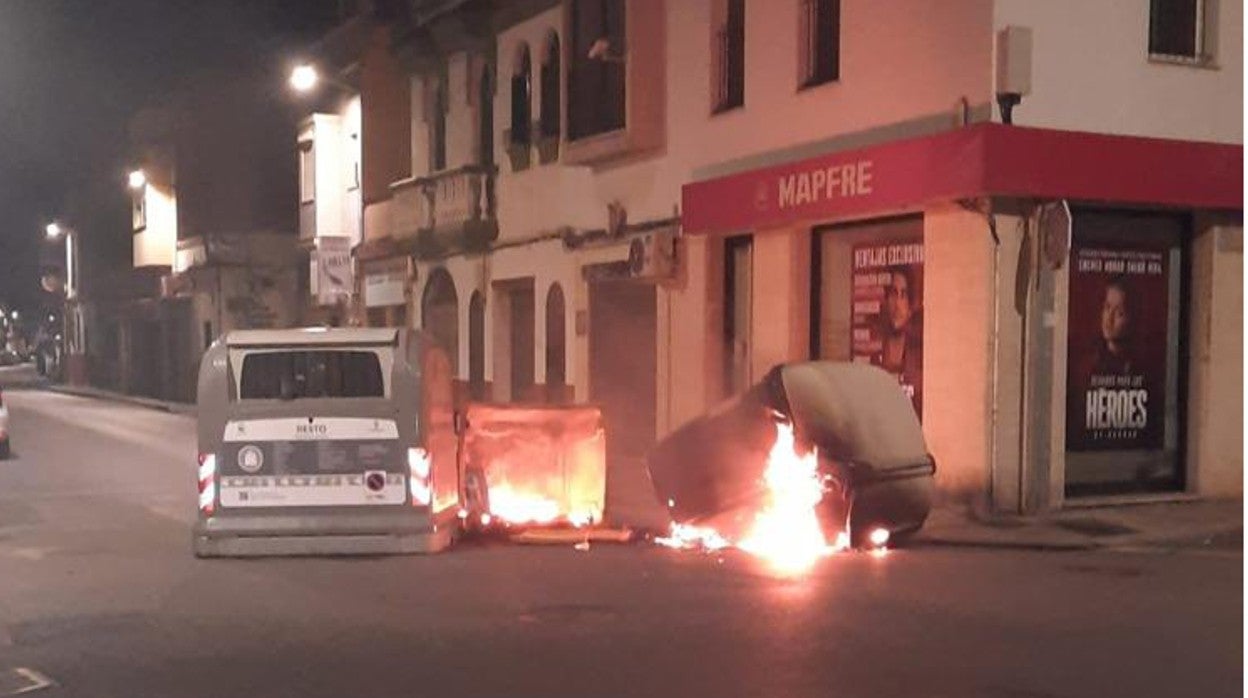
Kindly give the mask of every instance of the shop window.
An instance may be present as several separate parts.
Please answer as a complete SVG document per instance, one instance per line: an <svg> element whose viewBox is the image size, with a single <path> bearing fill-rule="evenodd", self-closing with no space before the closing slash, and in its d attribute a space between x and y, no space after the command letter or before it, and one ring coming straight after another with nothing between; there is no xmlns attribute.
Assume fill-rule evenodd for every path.
<svg viewBox="0 0 1248 698"><path fill-rule="evenodd" d="M568 74L569 139L574 140L623 129L625 125L625 68L626 61L624 0L571 0L571 55Z"/></svg>
<svg viewBox="0 0 1248 698"><path fill-rule="evenodd" d="M717 113L743 106L744 100L745 0L726 0L723 19L718 25L713 38L714 64L713 111Z"/></svg>
<svg viewBox="0 0 1248 698"><path fill-rule="evenodd" d="M800 87L806 88L838 80L839 74L841 14L840 9L840 0L801 0L799 36L801 51L801 66Z"/></svg>
<svg viewBox="0 0 1248 698"><path fill-rule="evenodd" d="M751 334L752 316L752 236L741 236L728 239L725 243L723 341L723 382L725 395L732 395L745 391L750 385Z"/></svg>
<svg viewBox="0 0 1248 698"><path fill-rule="evenodd" d="M549 394L555 396L561 394L566 381L566 328L564 295L560 286L557 282L550 287L546 300L546 382Z"/></svg>
<svg viewBox="0 0 1248 698"><path fill-rule="evenodd" d="M556 139L560 138L561 126L560 79L561 53L558 35L552 32L547 40L541 68L540 101L540 129L542 138Z"/></svg>
<svg viewBox="0 0 1248 698"><path fill-rule="evenodd" d="M1201 62L1209 59L1208 32L1206 27L1209 10L1213 9L1208 0L1151 0L1149 18L1149 53L1151 57L1188 62Z"/></svg>
<svg viewBox="0 0 1248 698"><path fill-rule="evenodd" d="M1184 252L1188 220L1176 215L1095 209L1074 210L1068 286L1065 458L1065 493L1068 497L1183 490L1184 485L1183 450L1187 383L1184 370L1188 331Z"/></svg>
<svg viewBox="0 0 1248 698"><path fill-rule="evenodd" d="M471 297L469 307L469 388L472 399L477 400L483 400L487 399L485 380L485 300L483 294L479 291L474 291Z"/></svg>
<svg viewBox="0 0 1248 698"><path fill-rule="evenodd" d="M894 376L912 401L918 416L922 418L924 327L924 266L923 219L918 216L904 216L829 227L815 232L812 277L812 356L822 359L866 363L877 366Z"/></svg>
<svg viewBox="0 0 1248 698"><path fill-rule="evenodd" d="M529 145L531 138L531 91L532 75L530 51L527 44L521 44L518 50L511 82L511 120L510 141L514 144Z"/></svg>

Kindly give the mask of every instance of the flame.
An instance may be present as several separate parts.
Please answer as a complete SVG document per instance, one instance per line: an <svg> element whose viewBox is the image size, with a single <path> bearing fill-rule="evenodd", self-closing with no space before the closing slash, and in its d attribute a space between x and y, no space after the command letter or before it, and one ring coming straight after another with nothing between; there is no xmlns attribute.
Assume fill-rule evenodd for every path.
<svg viewBox="0 0 1248 698"><path fill-rule="evenodd" d="M675 548L700 548L710 551L714 551L733 546L730 542L713 529L706 527L698 527L685 524L673 523L669 536L656 538L655 542L660 545Z"/></svg>
<svg viewBox="0 0 1248 698"><path fill-rule="evenodd" d="M778 421L776 440L768 456L764 479L768 494L768 503L756 517L752 528L738 544L738 548L764 559L780 572L795 573L807 570L819 559L833 550L827 541L816 514L816 507L823 498L823 483L818 471L817 453L813 450L800 456L796 451L794 430L790 424Z"/></svg>
<svg viewBox="0 0 1248 698"><path fill-rule="evenodd" d="M752 526L739 540L731 541L714 529L677 523L672 525L670 535L655 541L662 545L678 548L699 548L710 551L735 547L762 559L780 574L797 574L809 570L821 557L851 548L848 532L839 532L834 543L829 544L817 516L816 509L824 494L823 480L819 473L817 452L813 450L805 454L796 453L794 429L790 423L778 421L776 440L768 454L763 480L766 490L766 503L756 514Z"/></svg>
<svg viewBox="0 0 1248 698"><path fill-rule="evenodd" d="M489 511L494 517L503 522L516 525L548 525L560 521L565 521L576 527L583 527L592 524L595 517L593 512L585 511L573 511L566 514L560 511L560 505L557 501L538 494L524 492L505 483L490 484L489 493Z"/></svg>

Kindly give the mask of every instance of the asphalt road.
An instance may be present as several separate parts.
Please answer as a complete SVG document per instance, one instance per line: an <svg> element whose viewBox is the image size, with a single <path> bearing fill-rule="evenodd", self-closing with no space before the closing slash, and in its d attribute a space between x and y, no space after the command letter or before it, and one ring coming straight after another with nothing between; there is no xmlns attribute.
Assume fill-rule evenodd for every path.
<svg viewBox="0 0 1248 698"><path fill-rule="evenodd" d="M189 526L194 510L193 428L189 417L35 391L9 391L16 458L0 464L0 697L36 672L56 684L26 695L91 697L176 696L889 696L1039 698L1078 696L1229 696L1242 694L1242 554L1069 553L933 548L834 556L801 580L776 579L745 556L691 554L644 545L596 545L589 550L475 543L435 557L197 560L190 555Z"/></svg>

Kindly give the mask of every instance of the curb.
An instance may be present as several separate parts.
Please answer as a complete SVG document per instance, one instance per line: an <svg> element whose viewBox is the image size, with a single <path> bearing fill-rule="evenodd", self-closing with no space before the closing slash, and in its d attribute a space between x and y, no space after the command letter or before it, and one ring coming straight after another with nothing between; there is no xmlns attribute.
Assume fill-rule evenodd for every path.
<svg viewBox="0 0 1248 698"><path fill-rule="evenodd" d="M902 546L909 548L953 548L1042 552L1087 552L1107 548L1104 544L1094 543L1018 542L991 540L960 539L919 536Z"/></svg>
<svg viewBox="0 0 1248 698"><path fill-rule="evenodd" d="M191 404L177 403L148 398L101 391L78 389L74 387L57 384L49 384L44 388L51 392L78 397L97 400L129 404L172 414L189 415L194 414L195 406Z"/></svg>

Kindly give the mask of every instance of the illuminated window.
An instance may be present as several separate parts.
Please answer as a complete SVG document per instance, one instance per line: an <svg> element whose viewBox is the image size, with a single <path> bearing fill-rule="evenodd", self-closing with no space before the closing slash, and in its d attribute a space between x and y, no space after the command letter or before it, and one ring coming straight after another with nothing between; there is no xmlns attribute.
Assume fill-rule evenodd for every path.
<svg viewBox="0 0 1248 698"><path fill-rule="evenodd" d="M800 40L802 62L801 87L811 87L839 79L840 30L840 0L802 0L800 16Z"/></svg>
<svg viewBox="0 0 1248 698"><path fill-rule="evenodd" d="M745 0L727 0L723 5L724 15L713 36L714 63L713 112L721 112L742 106L744 102L744 70L745 24L744 18Z"/></svg>
<svg viewBox="0 0 1248 698"><path fill-rule="evenodd" d="M1150 56L1183 61L1200 62L1210 59L1209 34L1207 23L1213 3L1203 0L1150 0L1149 51Z"/></svg>

